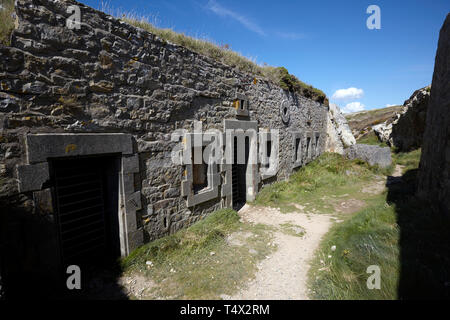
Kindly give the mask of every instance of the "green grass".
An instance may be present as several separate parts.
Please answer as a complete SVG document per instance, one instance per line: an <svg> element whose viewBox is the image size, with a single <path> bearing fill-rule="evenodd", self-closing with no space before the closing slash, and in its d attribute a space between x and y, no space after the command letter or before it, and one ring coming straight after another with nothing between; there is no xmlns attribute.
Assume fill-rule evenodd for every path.
<svg viewBox="0 0 450 320"><path fill-rule="evenodd" d="M373 131L370 132L364 136L358 139L357 143L360 144L376 145L382 147L388 147L388 146L385 142L381 142Z"/></svg>
<svg viewBox="0 0 450 320"><path fill-rule="evenodd" d="M317 299L385 299L436 298L450 297L450 290L446 284L450 278L450 236L449 232L450 224L448 217L442 217L434 210L433 205L415 197L416 176L420 157L420 149L407 153L401 153L394 156L395 163L406 166L406 170L401 180L389 185L387 192L374 197L362 211L344 219L342 223L334 225L324 238L315 254L309 274L309 286L311 297ZM381 271L381 290L368 289L366 283L369 276L366 271L369 265L378 265ZM336 251L330 250L336 245Z"/></svg>
<svg viewBox="0 0 450 320"><path fill-rule="evenodd" d="M421 149L419 149L409 152L401 152L397 153L393 152L392 154L394 162L399 165L405 166L405 171L411 170L413 169L417 169L419 166L421 154Z"/></svg>
<svg viewBox="0 0 450 320"><path fill-rule="evenodd" d="M313 298L318 299L397 299L397 287L399 272L399 232L396 222L395 207L387 204L384 196L380 196L375 203L342 223L334 225L322 242L310 270L310 286ZM368 276L366 270L369 265L379 265L381 270L381 290L368 290L366 283ZM330 250L332 246L337 246L335 251Z"/></svg>
<svg viewBox="0 0 450 320"><path fill-rule="evenodd" d="M13 13L14 7L14 0L2 0L1 4L3 8L0 12L0 43L5 45L9 45L10 43L10 37L11 33L14 28L14 21L11 15Z"/></svg>
<svg viewBox="0 0 450 320"><path fill-rule="evenodd" d="M149 277L158 284L156 289L146 294L175 299L219 299L221 294L233 294L238 286L254 276L257 262L261 260L276 247L266 245L271 241L271 233L267 226L259 225L243 224L235 211L228 209L222 209L212 214L188 228L145 245L137 249L121 262L125 272L136 272ZM226 237L236 231L251 232L251 236L245 239L242 246L235 246L227 244ZM152 261L153 267L148 268L145 261Z"/></svg>
<svg viewBox="0 0 450 320"><path fill-rule="evenodd" d="M331 153L326 153L302 168L292 175L288 181L278 182L263 188L257 196L254 202L254 205L275 207L280 208L282 212L296 211L294 204L301 204L309 212L331 213L334 212L333 202L341 197L345 197L351 194L357 198L365 200L368 196L359 192L362 186L368 183L381 170L377 167L371 167L363 161L349 161L339 154ZM329 195L334 195L336 199L331 199Z"/></svg>
<svg viewBox="0 0 450 320"><path fill-rule="evenodd" d="M285 224L280 224L281 230L283 233L289 235L299 237L301 238L302 237L306 234L305 229L297 225L295 225L291 223L283 223Z"/></svg>

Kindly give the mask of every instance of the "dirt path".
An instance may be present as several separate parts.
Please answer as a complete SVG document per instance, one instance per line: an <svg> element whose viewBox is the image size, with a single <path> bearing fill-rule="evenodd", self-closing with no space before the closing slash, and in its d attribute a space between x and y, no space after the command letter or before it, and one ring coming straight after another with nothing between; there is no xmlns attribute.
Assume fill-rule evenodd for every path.
<svg viewBox="0 0 450 320"><path fill-rule="evenodd" d="M259 223L275 227L279 230L274 233L274 241L278 246L277 250L258 265L258 270L255 279L243 286L238 293L232 296L221 296L225 299L245 300L263 300L267 299L284 300L303 300L308 299L307 276L311 260L315 251L318 247L322 238L327 232L333 223L342 221L329 215L319 214L309 214L305 213L302 206L294 204L298 211L294 213L284 214L275 208L261 207L251 207L247 205L238 212L244 222ZM358 211L365 206L365 202L354 199L347 199L335 205L336 213L346 213L350 214ZM360 190L364 193L379 194L385 190L386 178L382 178L373 181ZM283 232L282 225L287 223L305 229L305 235L301 237L290 235ZM397 165L391 179L400 177L404 167Z"/></svg>
<svg viewBox="0 0 450 320"><path fill-rule="evenodd" d="M322 238L328 231L332 224L342 222L339 218L343 215L352 214L360 210L366 205L365 201L352 198L348 193L343 199L331 196L328 200L333 205L336 216L317 213L307 213L304 207L299 204L292 204L297 210L292 213L281 213L277 208L244 206L239 212L241 219L244 223L258 223L270 226L273 230L273 241L267 245L277 244L277 249L258 264L258 270L254 279L241 285L237 293L231 296L221 295L221 299L244 300L301 300L308 299L307 275L314 253L319 246ZM138 299L157 299L162 298L153 295L143 294L156 285L153 281L144 277L133 276L121 278L121 284L129 295ZM396 179L400 179L404 167L397 165L391 177L387 178L380 176L361 188L361 193L378 194L384 191L387 183L396 183ZM227 238L228 244L240 246L245 245L243 240L253 234L249 233L235 232Z"/></svg>
<svg viewBox="0 0 450 320"><path fill-rule="evenodd" d="M314 214L308 215L300 211L295 213L283 214L278 210L273 208L262 208L245 206L239 213L245 222L260 223L280 228L274 234L274 241L279 249L258 265L259 270L256 275L255 279L245 285L236 295L231 296L223 296L224 299L255 299L259 300L270 299L296 300L301 299L308 299L306 282L309 266L309 262L312 258L314 252L319 245L321 238L328 230L332 223L332 217L326 215ZM305 229L305 235L301 237L287 234L283 232L282 226L287 224Z"/></svg>

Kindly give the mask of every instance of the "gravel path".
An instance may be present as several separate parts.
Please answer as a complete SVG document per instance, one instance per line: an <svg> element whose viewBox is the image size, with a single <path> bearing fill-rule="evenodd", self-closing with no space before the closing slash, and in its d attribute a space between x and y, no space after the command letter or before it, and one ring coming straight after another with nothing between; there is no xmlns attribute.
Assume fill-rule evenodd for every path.
<svg viewBox="0 0 450 320"><path fill-rule="evenodd" d="M280 230L274 233L274 241L278 246L278 250L261 262L258 266L259 270L256 275L255 279L248 283L235 296L224 296L223 299L234 299L239 300L244 299L253 300L251 299L262 300L270 299L279 300L291 300L308 299L306 281L307 283L307 274L309 267L309 262L318 246L323 235L326 233L333 222L331 217L327 215L312 214L310 215L300 212L286 214L282 214L279 210L272 208L262 208L246 206L239 211L243 221L255 223L260 223L273 226L278 227L282 224L289 223L300 227L304 229L306 234L302 237L287 235Z"/></svg>

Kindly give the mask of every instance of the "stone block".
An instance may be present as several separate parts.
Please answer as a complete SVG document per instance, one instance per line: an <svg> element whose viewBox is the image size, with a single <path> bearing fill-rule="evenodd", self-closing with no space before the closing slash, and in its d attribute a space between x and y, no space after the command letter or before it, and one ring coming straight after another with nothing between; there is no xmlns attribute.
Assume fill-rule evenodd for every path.
<svg viewBox="0 0 450 320"><path fill-rule="evenodd" d="M28 161L30 164L47 161L48 158L73 156L94 155L117 153L128 155L133 154L132 136L128 134L76 134L66 133L64 134L28 134L26 138Z"/></svg>
<svg viewBox="0 0 450 320"><path fill-rule="evenodd" d="M391 152L389 147L380 147L375 145L355 144L345 150L345 154L350 160L359 159L367 162L371 165L378 165L383 168L390 166L392 163Z"/></svg>
<svg viewBox="0 0 450 320"><path fill-rule="evenodd" d="M19 165L17 168L17 175L19 182L19 192L37 191L42 189L45 182L50 180L48 162L41 163L32 165Z"/></svg>

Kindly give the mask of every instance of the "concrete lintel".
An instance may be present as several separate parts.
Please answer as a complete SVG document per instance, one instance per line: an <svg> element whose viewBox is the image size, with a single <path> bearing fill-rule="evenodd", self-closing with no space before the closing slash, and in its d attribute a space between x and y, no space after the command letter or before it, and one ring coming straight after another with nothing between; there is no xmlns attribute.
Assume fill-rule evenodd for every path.
<svg viewBox="0 0 450 320"><path fill-rule="evenodd" d="M257 121L249 121L233 120L225 119L224 122L224 126L225 130L230 129L240 129L244 130L253 129L257 132L257 128L258 124Z"/></svg>
<svg viewBox="0 0 450 320"><path fill-rule="evenodd" d="M71 156L94 155L114 153L131 154L133 153L132 135L128 134L123 134L119 133L115 134L89 133L89 134L56 133L54 134L30 134L26 135L26 139L28 162L30 164L47 161L48 158L55 158Z"/></svg>
<svg viewBox="0 0 450 320"><path fill-rule="evenodd" d="M49 172L49 167L47 162L31 165L21 165L17 166L17 175L19 182L19 192L23 192L36 191L43 189L43 184L50 179Z"/></svg>
<svg viewBox="0 0 450 320"><path fill-rule="evenodd" d="M248 100L248 97L244 94L237 92L236 95L236 99L244 100Z"/></svg>

